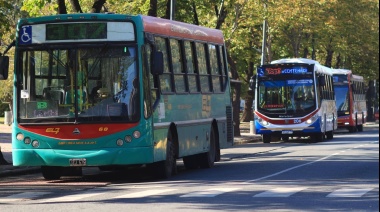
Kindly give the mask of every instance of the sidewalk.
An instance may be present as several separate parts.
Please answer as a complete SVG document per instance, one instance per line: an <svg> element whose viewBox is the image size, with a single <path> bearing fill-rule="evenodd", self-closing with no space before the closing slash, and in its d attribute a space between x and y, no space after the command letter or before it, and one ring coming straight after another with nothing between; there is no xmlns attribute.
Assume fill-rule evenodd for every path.
<svg viewBox="0 0 380 212"><path fill-rule="evenodd" d="M12 127L4 124L0 124L0 142L1 152L4 158L9 164L7 165L0 165L0 177L30 173L40 172L40 167L14 167L12 164L12 148L11 139ZM241 123L240 127L241 131L241 137L235 137L234 140L235 146L241 144L253 142L261 141L261 136L257 135L253 135L249 133L249 122L247 123Z"/></svg>

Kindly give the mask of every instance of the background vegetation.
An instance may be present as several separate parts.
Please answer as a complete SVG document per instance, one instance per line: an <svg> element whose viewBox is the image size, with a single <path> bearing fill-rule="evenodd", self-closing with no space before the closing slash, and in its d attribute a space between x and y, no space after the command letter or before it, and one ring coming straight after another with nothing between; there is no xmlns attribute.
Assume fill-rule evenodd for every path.
<svg viewBox="0 0 380 212"><path fill-rule="evenodd" d="M371 0L231 0L191 0L181 1L172 0L174 4L174 19L180 21L223 30L227 47L231 77L242 82L241 86L234 86L234 112L239 110L240 98L244 98L246 103L242 120L251 120L253 94L248 92L247 85L256 68L261 62L261 52L263 37L263 20L267 21L267 32L265 56L264 64L279 58L302 57L313 59L329 67L351 69L356 74L363 75L367 81L379 78L379 1ZM0 0L0 19L1 53L15 37L15 25L18 18L25 17L30 17L63 13L111 12L129 14L141 14L169 18L171 0L58 0ZM0 98L2 102L12 102L12 74L10 74L10 80L1 82L0 91ZM236 135L240 135L239 131L234 130ZM239 124L239 119L234 121Z"/></svg>

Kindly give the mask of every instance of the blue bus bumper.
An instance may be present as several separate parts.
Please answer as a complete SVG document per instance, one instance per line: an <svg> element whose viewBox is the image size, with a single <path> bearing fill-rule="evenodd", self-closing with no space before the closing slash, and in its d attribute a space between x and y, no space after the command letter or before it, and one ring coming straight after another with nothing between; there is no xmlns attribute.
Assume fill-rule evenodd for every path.
<svg viewBox="0 0 380 212"><path fill-rule="evenodd" d="M276 136L286 135L291 136L299 136L312 135L316 133L321 132L320 121L318 120L313 123L313 124L309 125L299 126L294 125L284 126L276 126L274 127L270 125L267 127L262 126L258 121L255 121L256 133L257 134L270 134ZM283 134L287 132L292 132L292 134Z"/></svg>

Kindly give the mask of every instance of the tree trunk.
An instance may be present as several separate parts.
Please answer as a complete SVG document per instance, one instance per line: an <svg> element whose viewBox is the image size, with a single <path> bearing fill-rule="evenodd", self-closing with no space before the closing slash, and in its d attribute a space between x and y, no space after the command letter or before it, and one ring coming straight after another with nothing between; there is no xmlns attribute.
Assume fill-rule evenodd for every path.
<svg viewBox="0 0 380 212"><path fill-rule="evenodd" d="M248 92L248 94L245 99L244 109L243 112L242 116L240 120L242 122L249 122L253 120L253 110L252 110L254 95L254 91L250 91L252 92ZM249 61L248 72L246 75L246 81L249 82L249 81L253 75L254 63Z"/></svg>
<svg viewBox="0 0 380 212"><path fill-rule="evenodd" d="M78 0L70 0L70 2L74 11L77 13L83 13L83 11L82 11Z"/></svg>
<svg viewBox="0 0 380 212"><path fill-rule="evenodd" d="M150 0L150 5L148 13L148 16L157 17L157 0Z"/></svg>
<svg viewBox="0 0 380 212"><path fill-rule="evenodd" d="M65 4L65 0L57 0L58 8L57 10L58 14L67 14L67 9Z"/></svg>
<svg viewBox="0 0 380 212"><path fill-rule="evenodd" d="M106 0L94 0L94 3L91 10L92 13L100 13L103 6L105 4Z"/></svg>

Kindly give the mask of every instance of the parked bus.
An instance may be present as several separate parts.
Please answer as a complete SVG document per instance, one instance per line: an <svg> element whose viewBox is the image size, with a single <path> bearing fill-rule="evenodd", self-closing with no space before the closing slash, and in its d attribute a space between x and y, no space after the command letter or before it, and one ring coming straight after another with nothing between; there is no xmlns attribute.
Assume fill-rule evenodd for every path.
<svg viewBox="0 0 380 212"><path fill-rule="evenodd" d="M12 138L13 166L41 166L44 179L59 179L65 172L91 166L109 169L115 166L146 165L152 168L158 177L165 178L169 177L176 172L176 159L182 158L187 168L212 167L216 161L220 161L220 149L233 145L232 109L225 47L222 31L158 18L139 15L135 16L116 14L72 14L23 19L18 22L15 46L14 89L14 118ZM1 67L2 77L6 76L8 67ZM10 59L6 56L2 56L1 60L5 65Z"/></svg>
<svg viewBox="0 0 380 212"><path fill-rule="evenodd" d="M363 131L363 125L366 121L367 115L366 96L366 92L364 80L362 76L354 75L353 76L352 71L344 69L333 69L334 91L335 89L338 118L338 128L348 129L350 132Z"/></svg>
<svg viewBox="0 0 380 212"><path fill-rule="evenodd" d="M256 134L261 134L264 143L269 143L276 140L288 140L293 137L310 137L313 142L319 142L324 140L327 135L327 139L333 139L333 132L337 127L337 114L331 69L321 65L316 61L302 58L295 58L291 59L282 59L274 61L270 64L260 66L257 71L257 75L255 80L256 94L256 99L255 122Z"/></svg>

